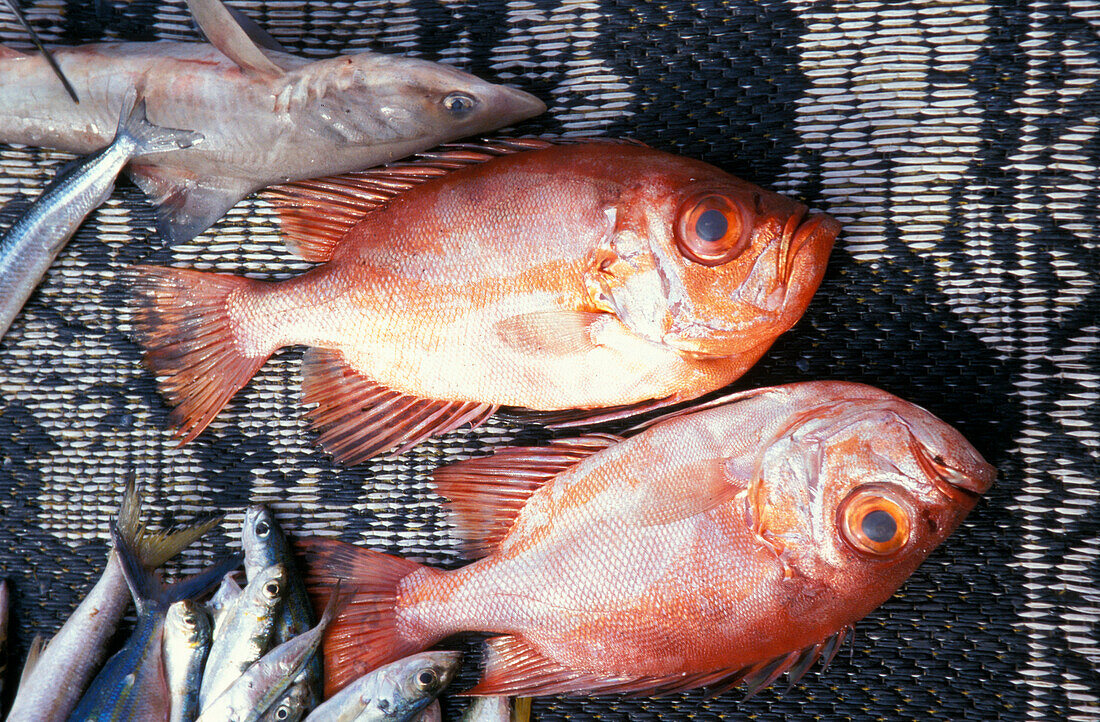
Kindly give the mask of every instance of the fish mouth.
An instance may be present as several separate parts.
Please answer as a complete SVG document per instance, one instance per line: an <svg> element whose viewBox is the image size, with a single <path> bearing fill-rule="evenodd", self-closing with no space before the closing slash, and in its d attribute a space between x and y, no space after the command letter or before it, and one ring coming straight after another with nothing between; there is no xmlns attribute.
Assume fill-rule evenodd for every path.
<svg viewBox="0 0 1100 722"><path fill-rule="evenodd" d="M978 458L964 470L947 465L941 457L932 455L922 447L916 455L919 464L937 488L946 496L962 504L973 505L979 497L991 488L997 476L997 468Z"/></svg>
<svg viewBox="0 0 1100 722"><path fill-rule="evenodd" d="M777 270L778 276L784 287L788 284L795 260L802 248L818 240L826 240L831 244L841 230L840 224L829 215L819 212L810 213L805 206L801 207L789 217L782 231L779 251L777 255L779 266Z"/></svg>

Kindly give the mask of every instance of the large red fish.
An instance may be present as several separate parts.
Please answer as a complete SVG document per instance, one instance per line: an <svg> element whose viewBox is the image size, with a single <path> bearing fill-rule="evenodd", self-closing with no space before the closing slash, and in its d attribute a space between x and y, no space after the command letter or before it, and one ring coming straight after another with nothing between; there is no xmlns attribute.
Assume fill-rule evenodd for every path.
<svg viewBox="0 0 1100 722"><path fill-rule="evenodd" d="M561 145L529 139L442 153L416 163L374 173L293 185L275 195L291 245L306 259L327 263L297 278L277 283L177 269L138 266L134 275L137 331L186 442L198 434L276 349L295 343L309 346L303 367L305 401L324 448L352 464L391 449L405 450L430 435L483 420L502 404L540 410L586 409L670 403L696 397L738 379L801 315L819 284L839 225L831 218L702 163L636 145L604 143Z"/></svg>
<svg viewBox="0 0 1100 722"><path fill-rule="evenodd" d="M352 603L330 629L325 648L326 683L333 691L367 670L463 631L492 632L484 676L472 694L525 696L574 692L656 692L744 682L754 691L786 671L795 680L821 655L831 656L851 625L889 598L926 556L956 528L995 479L995 471L957 431L926 411L877 389L853 383L814 382L749 391L696 412L675 414L628 440L592 436L539 448L515 448L436 470L439 493L451 499L457 528L483 558L458 570L442 571L333 540L304 540L312 587L324 589L337 581L357 591Z"/></svg>

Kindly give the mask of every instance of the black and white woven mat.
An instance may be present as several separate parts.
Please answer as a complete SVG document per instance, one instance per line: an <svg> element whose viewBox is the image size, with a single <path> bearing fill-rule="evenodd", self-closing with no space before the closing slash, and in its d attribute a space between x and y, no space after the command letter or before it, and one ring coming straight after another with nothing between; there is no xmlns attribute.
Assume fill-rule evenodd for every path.
<svg viewBox="0 0 1100 722"><path fill-rule="evenodd" d="M823 285L805 317L737 387L829 378L868 382L925 406L962 430L1002 474L965 524L914 575L895 597L860 624L851 650L786 693L771 689L744 703L736 691L711 700L696 692L659 699L549 698L535 703L536 720L992 720L1100 720L1100 291L1095 280L1100 266L1100 0L1011 2L766 1L634 3L622 0L438 1L241 0L236 3L292 51L317 58L360 49L413 54L516 85L545 99L551 110L515 133L625 136L700 159L829 211L845 224ZM86 590L106 559L106 525L130 471L150 487L150 516L160 524L182 523L217 509L230 512L222 530L170 571L192 571L236 538L241 509L251 500L268 501L292 530L322 531L444 566L460 564L439 500L427 488L431 468L512 439L518 429L498 422L427 443L401 457L344 470L313 448L299 406L299 348L278 353L197 442L176 450L166 429L166 407L140 362L118 272L137 261L215 269L270 279L288 278L306 267L283 251L267 205L249 198L195 242L169 249L153 234L151 209L138 190L125 182L78 233L0 345L0 571L16 589L14 663L17 667L34 632L52 633ZM106 26L98 22L90 0L24 0L31 19L49 41L72 44L102 40L197 39L182 2L120 1ZM54 151L0 145L0 227L6 227L69 157ZM26 45L14 21L0 12L0 42Z"/></svg>

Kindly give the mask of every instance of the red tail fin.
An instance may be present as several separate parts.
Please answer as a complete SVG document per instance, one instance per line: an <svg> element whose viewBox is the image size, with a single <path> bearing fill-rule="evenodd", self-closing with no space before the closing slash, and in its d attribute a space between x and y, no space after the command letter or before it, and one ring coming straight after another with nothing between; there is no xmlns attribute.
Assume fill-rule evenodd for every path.
<svg viewBox="0 0 1100 722"><path fill-rule="evenodd" d="M135 309L135 330L139 341L146 349L145 362L160 379L160 389L174 406L170 417L183 444L191 441L205 428L235 393L252 379L269 355L247 356L238 347L235 328L228 314L227 301L232 292L261 283L234 276L151 266L137 266L129 272Z"/></svg>
<svg viewBox="0 0 1100 722"><path fill-rule="evenodd" d="M324 640L325 698L330 697L349 683L382 665L398 660L423 649L435 642L434 638L408 638L408 629L399 629L396 609L400 584L409 574L419 571L437 572L414 562L338 541L316 537L298 539L297 548L306 560L307 571L306 582L316 604L324 605L338 580L341 584L342 594L350 594L350 601L327 629Z"/></svg>

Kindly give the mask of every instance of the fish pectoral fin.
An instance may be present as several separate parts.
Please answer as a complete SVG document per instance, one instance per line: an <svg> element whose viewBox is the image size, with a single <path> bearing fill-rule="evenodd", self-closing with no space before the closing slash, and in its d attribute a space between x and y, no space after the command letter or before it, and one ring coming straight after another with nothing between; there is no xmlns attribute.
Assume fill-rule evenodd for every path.
<svg viewBox="0 0 1100 722"><path fill-rule="evenodd" d="M464 424L479 426L495 411L495 406L483 403L426 399L410 396L381 385L352 368L340 352L310 348L303 357L303 402L316 406L307 411L321 446L343 464L356 465L382 453L400 454L428 438L451 431Z"/></svg>
<svg viewBox="0 0 1100 722"><path fill-rule="evenodd" d="M744 484L730 474L726 458L713 458L696 460L680 464L649 480L648 485L652 492L644 495L647 508L630 516L638 520L639 526L657 526L673 523L696 516L729 502L744 488Z"/></svg>
<svg viewBox="0 0 1100 722"><path fill-rule="evenodd" d="M580 354L590 351L595 346L594 325L610 315L599 312L559 310L533 312L504 318L496 323L496 330L502 341L514 350L527 355L542 355L567 356Z"/></svg>
<svg viewBox="0 0 1100 722"><path fill-rule="evenodd" d="M218 0L187 0L187 4L201 31L216 48L248 74L268 79L275 79L284 75L285 71L268 58L226 7Z"/></svg>
<svg viewBox="0 0 1100 722"><path fill-rule="evenodd" d="M240 179L225 177L197 177L168 168L135 162L128 167L128 173L135 183L144 191L156 208L158 231L170 244L190 240L210 227L240 200L252 191L251 184Z"/></svg>
<svg viewBox="0 0 1100 722"><path fill-rule="evenodd" d="M612 434L594 434L571 439L555 440L545 447L507 447L497 450L490 456L466 460L435 469L433 480L437 493L448 499L453 523L468 558L475 559L490 555L507 533L531 494L556 475L572 467L589 456L621 440Z"/></svg>

